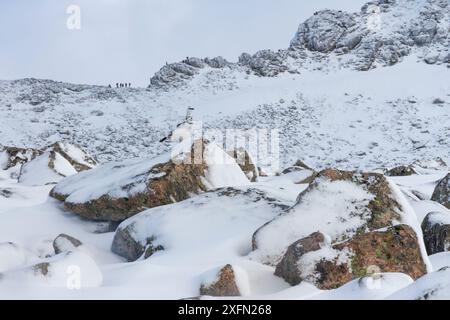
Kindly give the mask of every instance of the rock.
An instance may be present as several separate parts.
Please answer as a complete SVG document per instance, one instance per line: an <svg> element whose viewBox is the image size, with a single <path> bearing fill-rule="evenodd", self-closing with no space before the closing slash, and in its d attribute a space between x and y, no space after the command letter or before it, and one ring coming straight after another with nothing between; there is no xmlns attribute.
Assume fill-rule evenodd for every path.
<svg viewBox="0 0 450 320"><path fill-rule="evenodd" d="M325 244L325 236L319 232L315 232L307 237L299 240L290 245L287 250L283 258L276 267L275 271L275 275L284 278L288 283L293 284L298 284L303 280L299 277L299 273L295 266L302 256L309 252L318 250L322 248Z"/></svg>
<svg viewBox="0 0 450 320"><path fill-rule="evenodd" d="M446 212L430 212L425 218L422 223L422 228L424 240L428 255L432 255L440 252L449 251L450 247L450 213Z"/></svg>
<svg viewBox="0 0 450 320"><path fill-rule="evenodd" d="M203 282L200 287L200 295L214 296L218 297L233 296L241 296L236 280L235 273L232 266L228 264L221 269L211 280Z"/></svg>
<svg viewBox="0 0 450 320"><path fill-rule="evenodd" d="M229 62L224 58L220 56L213 58L205 58L204 61L206 64L212 68L219 69L224 68L231 65L231 63Z"/></svg>
<svg viewBox="0 0 450 320"><path fill-rule="evenodd" d="M450 267L446 266L436 271L427 274L410 285L394 293L387 298L390 300L446 300L450 295Z"/></svg>
<svg viewBox="0 0 450 320"><path fill-rule="evenodd" d="M395 225L396 221L400 221L402 215L406 213L398 202L400 195L394 192L386 178L382 174L372 173L365 173L328 169L319 173L309 187L298 196L296 204L284 213L259 228L253 235L253 247L252 258L266 264L277 265L290 245L296 241L305 237L314 232L318 231L329 236L332 244L350 239L361 232L369 232Z"/></svg>
<svg viewBox="0 0 450 320"><path fill-rule="evenodd" d="M441 204L450 209L450 174L446 174L448 175L441 180L440 180L435 189L431 198L431 200L435 201Z"/></svg>
<svg viewBox="0 0 450 320"><path fill-rule="evenodd" d="M448 170L448 166L444 160L438 157L438 158L433 159L429 160L417 160L411 165L417 173L430 173L430 171L444 171Z"/></svg>
<svg viewBox="0 0 450 320"><path fill-rule="evenodd" d="M263 50L258 52L252 56L246 53L242 54L239 58L239 64L247 67L257 75L265 77L273 77L288 70L288 68L285 63L286 58L286 54L281 51L279 52L274 52L270 50Z"/></svg>
<svg viewBox="0 0 450 320"><path fill-rule="evenodd" d="M433 104L440 105L444 104L445 102L445 101L439 98L437 98L433 100Z"/></svg>
<svg viewBox="0 0 450 320"><path fill-rule="evenodd" d="M0 243L0 272L4 272L10 270L23 267L29 262L36 258L32 253L15 243L9 242Z"/></svg>
<svg viewBox="0 0 450 320"><path fill-rule="evenodd" d="M234 160L215 144L198 140L187 150L182 150L178 153L173 155L169 153L153 159L147 159L131 160L120 163L107 164L94 169L63 180L51 191L50 195L63 202L67 209L87 219L105 221L122 221L146 209L169 204L187 199L193 195L229 184L246 185L249 181ZM225 164L215 163L217 159L224 160ZM227 171L226 175L220 174Z"/></svg>
<svg viewBox="0 0 450 320"><path fill-rule="evenodd" d="M59 254L63 252L70 251L82 245L81 241L68 235L64 234L59 234L61 235L57 236L53 242L53 247L55 251L55 254Z"/></svg>
<svg viewBox="0 0 450 320"><path fill-rule="evenodd" d="M4 149L0 149L0 169L7 170L14 167L18 165L23 165L23 164L32 160L43 153L39 150L30 148L6 147L2 148Z"/></svg>
<svg viewBox="0 0 450 320"><path fill-rule="evenodd" d="M417 174L417 173L412 166L400 166L393 168L386 171L385 172L384 174L387 176L393 177L404 176L409 176Z"/></svg>
<svg viewBox="0 0 450 320"><path fill-rule="evenodd" d="M380 230L359 234L347 241L323 248L316 244L311 247L312 251L292 257L292 253L289 249L282 261L284 263L283 268L277 266L277 275L282 277L292 285L296 285L303 281L307 281L324 290L337 288L354 279L367 276L374 272L397 272L406 274L416 280L427 272L422 256L416 234L409 225L397 225L381 231Z"/></svg>
<svg viewBox="0 0 450 320"><path fill-rule="evenodd" d="M356 22L353 15L345 12L333 10L324 10L319 12L301 24L294 38L291 42L291 48L305 47L310 50L325 53L329 52L335 49L339 40L350 27L354 26ZM344 47L344 42L339 45ZM353 47L353 41L349 41Z"/></svg>
<svg viewBox="0 0 450 320"><path fill-rule="evenodd" d="M257 181L258 175L258 171L255 165L254 164L252 159L246 150L242 148L238 148L227 152L234 159L250 181L253 182Z"/></svg>
<svg viewBox="0 0 450 320"><path fill-rule="evenodd" d="M60 155L70 163L75 169L78 172L89 170L97 166L98 164L96 160L85 152L79 147L75 145L65 142L57 142L44 150L49 151L56 153Z"/></svg>

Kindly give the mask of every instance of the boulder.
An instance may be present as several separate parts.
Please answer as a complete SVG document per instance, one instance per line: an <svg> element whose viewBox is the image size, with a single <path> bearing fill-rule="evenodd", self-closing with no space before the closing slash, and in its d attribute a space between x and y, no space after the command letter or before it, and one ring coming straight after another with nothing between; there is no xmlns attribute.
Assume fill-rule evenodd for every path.
<svg viewBox="0 0 450 320"><path fill-rule="evenodd" d="M309 282L321 289L333 289L341 286L354 279L367 276L374 272L397 272L406 274L416 280L427 272L426 266L423 260L417 237L415 232L409 225L397 225L386 229L358 234L351 239L328 247L322 247L321 237L315 239L309 251L297 250L294 254L292 246L287 251L283 259L277 267L275 274L282 277L292 285L296 285L303 281ZM307 241L308 237L299 241Z"/></svg>
<svg viewBox="0 0 450 320"><path fill-rule="evenodd" d="M448 174L441 180L440 180L435 189L432 195L431 200L435 201L441 204L450 209L450 174Z"/></svg>
<svg viewBox="0 0 450 320"><path fill-rule="evenodd" d="M393 177L402 176L410 176L416 174L418 174L417 173L412 166L399 166L388 170L386 170L384 174L387 176Z"/></svg>
<svg viewBox="0 0 450 320"><path fill-rule="evenodd" d="M163 250L174 250L183 251L196 246L200 243L204 243L203 250L215 252L221 244L238 239L242 239L240 247L250 250L248 241L256 228L291 206L292 202L283 199L279 199L267 192L249 186L245 188L223 188L207 192L190 199L170 205L153 208L138 214L122 222L116 231L111 248L113 252L125 258L129 261L135 261L142 257L146 259ZM186 225L195 226L195 230L201 230L201 232L194 231L190 232L179 232L185 229Z"/></svg>
<svg viewBox="0 0 450 320"><path fill-rule="evenodd" d="M422 223L422 228L424 239L425 244L428 255L432 255L440 252L449 251L450 247L450 213L446 212L432 212L427 215Z"/></svg>
<svg viewBox="0 0 450 320"><path fill-rule="evenodd" d="M232 265L228 264L218 271L220 272L215 271L212 273L210 279L206 279L201 283L200 290L200 295L214 296L218 297L233 296L240 296L241 294L237 284L235 272Z"/></svg>
<svg viewBox="0 0 450 320"><path fill-rule="evenodd" d="M60 234L54 239L53 243L53 247L55 251L55 254L57 254L68 251L72 251L76 248L82 245L82 242L77 239L65 234Z"/></svg>
<svg viewBox="0 0 450 320"><path fill-rule="evenodd" d="M189 143L189 148L177 151L173 154L167 154L151 159L125 161L120 163L110 163L89 171L64 179L51 191L50 195L63 202L67 209L87 219L105 221L122 221L146 209L178 202L205 191L231 184L241 185L248 184L248 180L235 161L216 145L202 140L198 140L194 143Z"/></svg>

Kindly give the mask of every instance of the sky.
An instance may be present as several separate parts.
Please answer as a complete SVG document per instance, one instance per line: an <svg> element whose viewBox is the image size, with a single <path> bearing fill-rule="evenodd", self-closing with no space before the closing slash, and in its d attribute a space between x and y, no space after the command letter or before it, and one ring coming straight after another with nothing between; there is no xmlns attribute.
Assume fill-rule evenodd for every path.
<svg viewBox="0 0 450 320"><path fill-rule="evenodd" d="M242 52L253 53L262 49L275 49L287 48L300 23L317 11L326 8L358 11L366 0L89 0L0 0L0 80L8 80L31 77L78 83L107 85L119 82L130 82L135 86L147 86L152 75L167 62L177 62L188 56L211 57L221 55L234 62ZM80 7L80 29L68 29L67 20L73 16L67 13L67 8L72 5Z"/></svg>

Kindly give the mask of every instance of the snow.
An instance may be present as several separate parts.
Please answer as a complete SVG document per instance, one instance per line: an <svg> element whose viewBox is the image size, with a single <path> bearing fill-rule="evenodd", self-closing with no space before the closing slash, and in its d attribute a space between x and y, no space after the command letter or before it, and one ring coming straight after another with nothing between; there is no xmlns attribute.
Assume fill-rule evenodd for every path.
<svg viewBox="0 0 450 320"><path fill-rule="evenodd" d="M356 71L349 67L353 55L320 54L306 51L300 59L287 58L286 64L297 69L298 73L284 73L274 77L259 77L240 65L221 69L204 68L182 86L165 90L146 88L109 89L101 86L79 85L32 79L0 81L0 145L44 148L58 141L63 150L82 165L93 166L83 152L72 145L77 144L104 164L78 175L67 160L57 154L53 170L49 166L49 150L24 166L0 171L0 299L179 299L198 296L201 280L211 280L221 266L232 264L244 299L448 299L450 295L449 252L426 256L420 225L427 213L440 212L439 220L448 223L448 209L430 200L437 183L450 169L435 159L440 157L449 165L450 84L448 63L430 65L423 62L424 56L448 54L448 48L434 43L414 49L397 64L387 67L375 62L375 69L365 72ZM293 287L274 274L274 265L291 243L316 231L322 232L330 241L339 241L366 223L369 215L365 207L373 196L361 187L345 181L325 182L305 196L301 204L296 204L296 197L309 186L297 183L311 173L307 170L275 175L301 158L316 170L330 167L342 169L371 171L410 163L419 174L407 177L390 177L389 181L401 208L399 223L406 223L416 231L428 274L415 281L403 274L385 273L354 280L335 290L322 291L306 281ZM251 183L230 157L214 143L208 144L205 153L208 166L205 183L210 190L181 202L144 211L123 222L119 228L132 227L132 236L144 245L150 235L164 250L130 263L110 251L114 236L105 223L88 221L65 210L61 203L47 196L57 181L56 192L69 195L67 202L78 203L93 200L105 194L114 197L125 197L145 190L147 180L161 176L148 173L152 166L169 161L172 150L181 160L191 145L192 128L181 126L172 137L172 144L158 143L183 120L187 106L194 106L193 118L201 123L204 129L242 129L241 136L254 128L279 131L279 154L251 154L252 161L272 175ZM419 14L427 2L400 0L398 10L383 12L384 27L372 36L387 39L404 25L423 19ZM307 272L319 257L338 257L341 263L348 263L351 252L335 252L327 245L319 251L306 254L298 266ZM53 241L62 232L80 240L84 244L55 256ZM270 226L257 234L258 249L252 252L252 234L271 220ZM49 273L45 276L36 271L36 264L48 266ZM8 156L0 151L0 167L4 168ZM447 31L449 20L447 16L438 27ZM80 288L73 290L77 283L77 270L81 272ZM279 160L280 168L269 167L273 160Z"/></svg>
<svg viewBox="0 0 450 320"><path fill-rule="evenodd" d="M58 182L65 177L49 167L49 157L51 153L47 152L42 155L27 163L22 166L21 173L19 177L19 183L26 185L37 185L54 184ZM67 168L71 168L70 164L64 158L60 157L57 161L61 161L59 167L64 172L68 172ZM77 172L72 168L73 170L72 174Z"/></svg>

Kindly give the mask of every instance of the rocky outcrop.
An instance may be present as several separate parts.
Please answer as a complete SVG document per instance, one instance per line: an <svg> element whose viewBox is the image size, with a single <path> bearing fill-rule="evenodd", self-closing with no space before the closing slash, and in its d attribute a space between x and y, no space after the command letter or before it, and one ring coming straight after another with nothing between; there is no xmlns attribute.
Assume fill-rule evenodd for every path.
<svg viewBox="0 0 450 320"><path fill-rule="evenodd" d="M299 240L290 245L287 250L281 261L277 264L275 271L275 275L283 278L289 283L294 285L298 284L302 281L301 274L296 266L301 257L310 252L320 250L325 244L325 236L319 232L315 232L307 237Z"/></svg>
<svg viewBox="0 0 450 320"><path fill-rule="evenodd" d="M7 147L3 147L0 151L0 169L7 170L16 166L20 166L27 162L32 160L44 152L41 150L29 148Z"/></svg>
<svg viewBox="0 0 450 320"><path fill-rule="evenodd" d="M431 200L435 201L441 204L450 209L450 174L446 174L448 175L441 180L440 180L435 189L432 196Z"/></svg>
<svg viewBox="0 0 450 320"><path fill-rule="evenodd" d="M250 181L254 183L257 179L259 174L257 169L251 157L247 151L242 148L238 148L227 152L234 159Z"/></svg>
<svg viewBox="0 0 450 320"><path fill-rule="evenodd" d="M78 172L89 170L97 166L98 164L96 160L85 152L79 147L75 145L64 142L57 142L44 150L52 152L52 157L54 160L56 152L69 162L72 167Z"/></svg>
<svg viewBox="0 0 450 320"><path fill-rule="evenodd" d="M299 244L311 242L311 237L300 240L289 248L283 259L277 267L275 274L282 277L292 285L296 285L303 281L309 281L321 289L335 289L356 278L367 276L374 272L397 272L406 274L417 280L426 273L426 266L423 260L416 234L410 226L404 225L398 225L387 229L358 234L350 240L335 244L330 247L323 247L323 236L313 240L311 246L305 250L298 249Z"/></svg>
<svg viewBox="0 0 450 320"><path fill-rule="evenodd" d="M450 213L446 212L432 212L427 215L422 223L422 228L424 239L425 244L428 255L432 255L440 252L449 251L450 247Z"/></svg>
<svg viewBox="0 0 450 320"><path fill-rule="evenodd" d="M54 239L53 243L53 247L55 251L55 254L59 254L63 252L70 251L82 245L82 242L77 239L65 234L60 234Z"/></svg>
<svg viewBox="0 0 450 320"><path fill-rule="evenodd" d="M289 70L288 66L286 64L286 59L287 55L286 51L281 50L277 52L270 50L263 50L251 55L244 52L239 58L239 64L242 66L248 67L249 71L250 71L259 76L268 77L273 77L281 73L283 73Z"/></svg>
<svg viewBox="0 0 450 320"><path fill-rule="evenodd" d="M237 285L235 273L232 266L229 264L220 269L220 270L212 281L207 281L201 284L200 289L200 295L215 296L219 297L232 296L240 296L241 294Z"/></svg>

